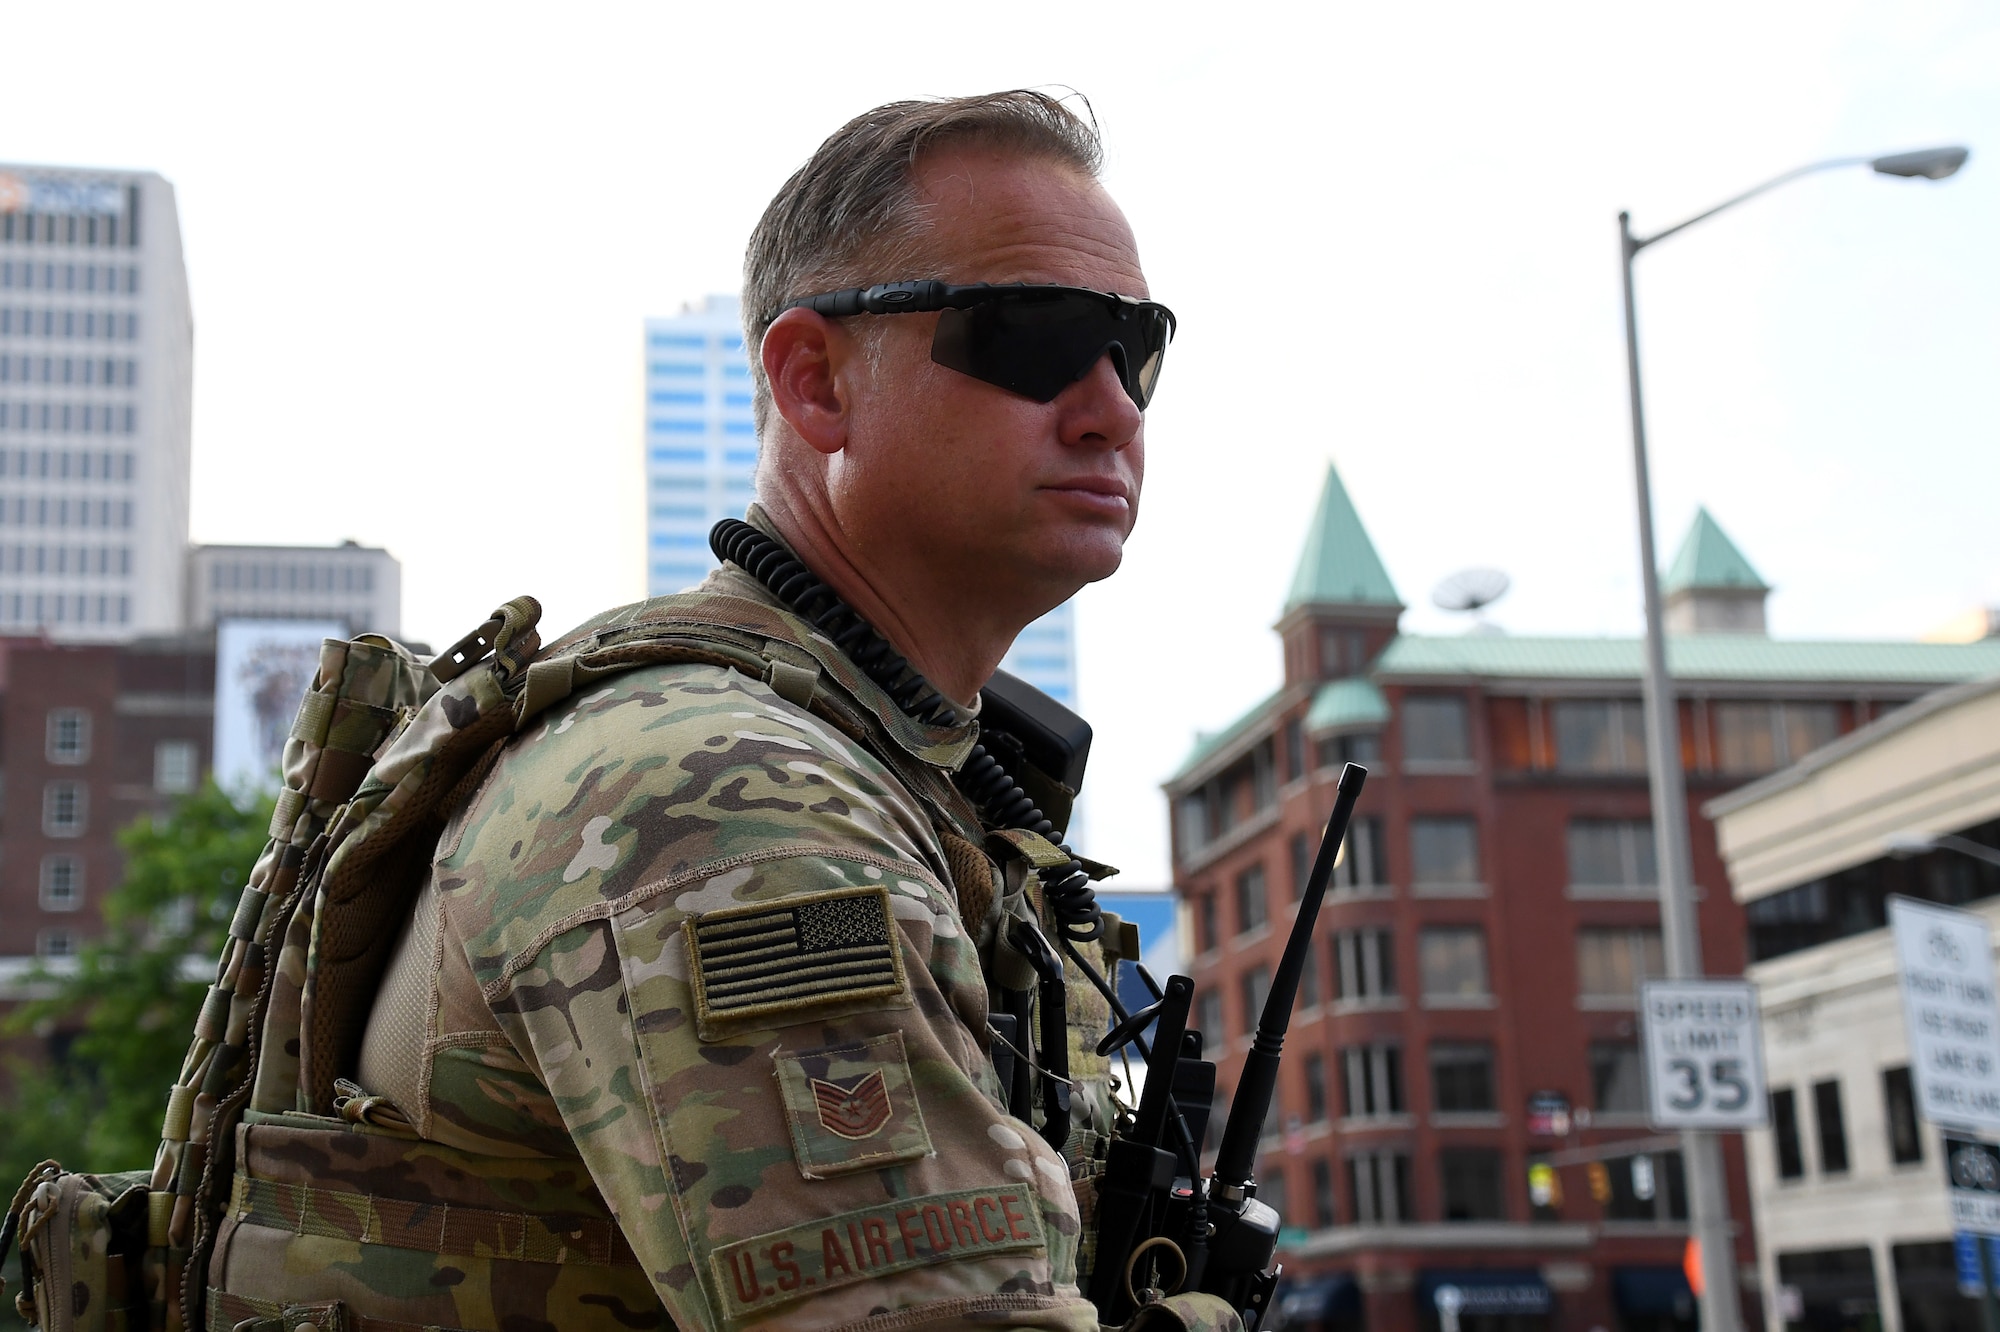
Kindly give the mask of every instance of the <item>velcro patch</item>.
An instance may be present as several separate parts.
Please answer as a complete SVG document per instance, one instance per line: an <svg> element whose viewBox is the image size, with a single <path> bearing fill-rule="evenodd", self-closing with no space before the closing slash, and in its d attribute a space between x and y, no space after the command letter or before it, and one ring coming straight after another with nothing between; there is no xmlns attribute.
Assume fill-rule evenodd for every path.
<svg viewBox="0 0 2000 1332"><path fill-rule="evenodd" d="M799 1170L806 1179L817 1179L934 1154L920 1109L901 1033L891 1032L862 1042L776 1055L775 1067Z"/></svg>
<svg viewBox="0 0 2000 1332"><path fill-rule="evenodd" d="M731 1243L712 1252L710 1262L727 1318L743 1320L819 1292L925 1265L971 1259L997 1253L1045 1248L1045 1235L1035 1194L1027 1185L1011 1184L895 1201Z"/></svg>
<svg viewBox="0 0 2000 1332"><path fill-rule="evenodd" d="M694 915L683 922L699 1033L710 1039L717 1025L800 1015L832 1007L904 997L907 988L898 936L884 887L872 885L830 891Z"/></svg>

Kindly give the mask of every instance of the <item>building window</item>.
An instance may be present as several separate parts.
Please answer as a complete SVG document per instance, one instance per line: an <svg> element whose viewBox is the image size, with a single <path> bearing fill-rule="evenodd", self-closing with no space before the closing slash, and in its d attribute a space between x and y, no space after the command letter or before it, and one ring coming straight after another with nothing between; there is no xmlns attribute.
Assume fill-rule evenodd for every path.
<svg viewBox="0 0 2000 1332"><path fill-rule="evenodd" d="M68 838L82 835L85 826L87 798L84 784L73 781L54 781L46 784L44 791L43 814L43 831L47 836Z"/></svg>
<svg viewBox="0 0 2000 1332"><path fill-rule="evenodd" d="M1367 766L1380 760L1380 736L1373 733L1359 733L1326 738L1317 743L1317 765L1322 768L1335 767L1351 762Z"/></svg>
<svg viewBox="0 0 2000 1332"><path fill-rule="evenodd" d="M1240 1032L1246 1038L1253 1035L1270 989L1270 969L1265 966L1258 966L1242 974L1239 983L1243 1008Z"/></svg>
<svg viewBox="0 0 2000 1332"><path fill-rule="evenodd" d="M1270 808L1276 804L1278 783L1273 741L1266 739L1254 748L1251 755L1252 810L1260 812Z"/></svg>
<svg viewBox="0 0 2000 1332"><path fill-rule="evenodd" d="M90 739L90 714L82 709L63 708L51 710L47 716L46 731L46 756L49 763L63 765L82 764L88 760Z"/></svg>
<svg viewBox="0 0 2000 1332"><path fill-rule="evenodd" d="M1197 944L1200 951L1204 953L1212 951L1217 947L1219 940L1215 893L1211 891L1200 896L1196 902L1197 932Z"/></svg>
<svg viewBox="0 0 2000 1332"><path fill-rule="evenodd" d="M1821 1171L1826 1174L1843 1174L1849 1169L1848 1153L1839 1083L1836 1079L1815 1083L1812 1087Z"/></svg>
<svg viewBox="0 0 2000 1332"><path fill-rule="evenodd" d="M1654 891L1658 885L1653 833L1650 822L1638 820L1574 819L1567 826L1568 871L1570 884L1579 890Z"/></svg>
<svg viewBox="0 0 2000 1332"><path fill-rule="evenodd" d="M1320 635L1322 673L1330 677L1352 677L1364 674L1368 663L1367 636L1363 631L1355 629L1323 628Z"/></svg>
<svg viewBox="0 0 2000 1332"><path fill-rule="evenodd" d="M36 944L37 954L44 958L60 958L74 956L78 951L78 940L72 930L57 928L38 931Z"/></svg>
<svg viewBox="0 0 2000 1332"><path fill-rule="evenodd" d="M1463 1113L1492 1112L1496 1107L1493 1046L1483 1042L1435 1042L1430 1046L1433 1110L1440 1113Z"/></svg>
<svg viewBox="0 0 2000 1332"><path fill-rule="evenodd" d="M1285 780L1289 782L1298 780L1304 775L1307 763L1303 725L1303 718L1294 717L1286 722L1284 730L1284 748Z"/></svg>
<svg viewBox="0 0 2000 1332"><path fill-rule="evenodd" d="M1405 763L1465 763L1472 757L1465 699L1456 695L1405 696L1401 710L1403 755Z"/></svg>
<svg viewBox="0 0 2000 1332"><path fill-rule="evenodd" d="M1641 704L1632 700L1559 700L1552 705L1556 747L1556 766L1559 772L1617 774L1642 773L1647 769Z"/></svg>
<svg viewBox="0 0 2000 1332"><path fill-rule="evenodd" d="M1282 1169L1272 1168L1257 1181L1256 1190L1257 1197L1278 1212L1280 1217L1286 1217L1290 1214L1287 1204L1286 1174Z"/></svg>
<svg viewBox="0 0 2000 1332"><path fill-rule="evenodd" d="M1443 1216L1446 1222L1500 1220L1505 1219L1500 1152L1487 1148L1449 1148L1440 1152Z"/></svg>
<svg viewBox="0 0 2000 1332"><path fill-rule="evenodd" d="M69 855L49 855L42 858L40 869L40 904L43 910L51 912L68 912L80 909L83 902L83 872L81 860Z"/></svg>
<svg viewBox="0 0 2000 1332"><path fill-rule="evenodd" d="M1303 955L1297 994L1297 1007L1308 1011L1318 1006L1321 1001L1318 960L1317 953L1309 949Z"/></svg>
<svg viewBox="0 0 2000 1332"><path fill-rule="evenodd" d="M1405 1107L1400 1046L1379 1043L1345 1048L1341 1052L1342 1113L1348 1118L1377 1118L1402 1113Z"/></svg>
<svg viewBox="0 0 2000 1332"><path fill-rule="evenodd" d="M1292 879L1292 900L1302 900L1311 871L1314 849L1310 838L1304 832L1294 832L1289 839L1289 845Z"/></svg>
<svg viewBox="0 0 2000 1332"><path fill-rule="evenodd" d="M1792 1088L1773 1089L1770 1096L1777 1174L1780 1179L1798 1179L1804 1176L1804 1161L1797 1114L1796 1093Z"/></svg>
<svg viewBox="0 0 2000 1332"><path fill-rule="evenodd" d="M1374 892L1387 887L1389 882L1380 819L1370 817L1352 819L1344 844L1344 853L1334 869L1332 883L1335 891Z"/></svg>
<svg viewBox="0 0 2000 1332"><path fill-rule="evenodd" d="M1205 847L1211 839L1209 812L1208 788L1204 787L1183 797L1178 803L1176 823L1182 857L1192 856Z"/></svg>
<svg viewBox="0 0 2000 1332"><path fill-rule="evenodd" d="M1474 820L1464 817L1419 817L1411 820L1411 846L1414 883L1418 888L1476 885L1481 882L1476 826Z"/></svg>
<svg viewBox="0 0 2000 1332"><path fill-rule="evenodd" d="M1408 1208L1410 1189L1410 1158L1406 1152L1387 1150L1357 1152L1346 1159L1353 1218L1356 1224L1395 1224L1411 1218Z"/></svg>
<svg viewBox="0 0 2000 1332"><path fill-rule="evenodd" d="M194 790L197 784L198 752L195 742L183 740L160 741L155 747L154 766L154 786L156 791L165 794L185 794Z"/></svg>
<svg viewBox="0 0 2000 1332"><path fill-rule="evenodd" d="M1608 928L1585 927L1578 930L1576 949L1580 997L1597 1003L1636 1004L1640 982L1666 975L1660 931L1652 927Z"/></svg>
<svg viewBox="0 0 2000 1332"><path fill-rule="evenodd" d="M1247 868L1236 878L1237 933L1242 934L1264 927L1268 921L1267 889L1265 872L1261 863Z"/></svg>
<svg viewBox="0 0 2000 1332"><path fill-rule="evenodd" d="M1896 1164L1910 1164L1922 1161L1922 1136L1916 1112L1910 1068L1906 1065L1882 1070L1882 1081L1886 1126L1892 1162Z"/></svg>
<svg viewBox="0 0 2000 1332"><path fill-rule="evenodd" d="M1318 1123L1327 1120L1329 1111L1328 1084L1324 1057L1318 1051L1307 1055L1304 1067L1308 1122Z"/></svg>
<svg viewBox="0 0 2000 1332"><path fill-rule="evenodd" d="M1794 762L1810 751L1830 742L1839 734L1837 706L1830 703L1731 701L1712 704L1715 720L1719 770L1729 774L1765 773Z"/></svg>
<svg viewBox="0 0 2000 1332"><path fill-rule="evenodd" d="M1642 1113L1646 1108L1643 1074L1639 1049L1634 1042L1592 1042L1587 1050L1592 1079L1594 1109L1600 1113Z"/></svg>
<svg viewBox="0 0 2000 1332"><path fill-rule="evenodd" d="M1480 927L1426 927L1419 934L1419 962L1423 997L1427 1002L1485 1000L1491 996L1484 933Z"/></svg>
<svg viewBox="0 0 2000 1332"><path fill-rule="evenodd" d="M1205 990L1197 993L1194 1010L1195 1026L1203 1033L1205 1047L1211 1050L1219 1047L1225 1034L1221 995L1213 990ZM1226 1104L1226 1100L1218 1100L1217 1104Z"/></svg>
<svg viewBox="0 0 2000 1332"><path fill-rule="evenodd" d="M1381 1000L1394 997L1397 993L1392 932L1386 928L1363 928L1336 932L1333 950L1337 998L1344 1001Z"/></svg>
<svg viewBox="0 0 2000 1332"><path fill-rule="evenodd" d="M1315 1226L1322 1228L1330 1227L1336 1223L1336 1214L1332 1166L1329 1160L1323 1157L1313 1161L1311 1169Z"/></svg>

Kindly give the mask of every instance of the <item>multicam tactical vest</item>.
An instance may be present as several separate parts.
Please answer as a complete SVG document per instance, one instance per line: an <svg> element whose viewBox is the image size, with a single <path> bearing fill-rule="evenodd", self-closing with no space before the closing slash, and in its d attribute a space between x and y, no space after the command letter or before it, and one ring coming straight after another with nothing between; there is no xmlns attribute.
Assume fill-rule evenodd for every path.
<svg viewBox="0 0 2000 1332"><path fill-rule="evenodd" d="M428 665L382 636L328 642L287 744L271 838L245 889L178 1085L171 1090L160 1152L150 1178L76 1176L45 1168L16 1199L36 1320L41 1327L196 1328L258 1332L416 1332L417 1328L618 1330L666 1327L669 1319L595 1186L570 1160L476 1156L415 1137L394 1107L346 1082L391 943L427 873L441 829L482 781L511 737L546 708L593 682L648 664L699 663L741 670L878 750L877 722L857 700L863 677L843 658L812 663L779 610L759 601L706 595L658 600L603 617L540 652L537 602L520 597ZM1028 835L994 843L1009 861L998 866L942 812L960 799L941 771L897 766L935 816L965 919L976 922L1055 850ZM1106 1014L1093 992L1070 986L1071 1074L1101 1094L1106 1069L1080 1034L1104 1030ZM1088 1232L1091 1175L1108 1120L1090 1112L1068 1146ZM64 1250L82 1254L97 1280L65 1280Z"/></svg>

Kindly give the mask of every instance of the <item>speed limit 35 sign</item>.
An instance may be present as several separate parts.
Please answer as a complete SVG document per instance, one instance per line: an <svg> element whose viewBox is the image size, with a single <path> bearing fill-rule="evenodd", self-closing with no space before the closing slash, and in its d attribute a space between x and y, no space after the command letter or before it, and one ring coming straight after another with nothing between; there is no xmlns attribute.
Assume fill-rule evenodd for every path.
<svg viewBox="0 0 2000 1332"><path fill-rule="evenodd" d="M1641 988L1641 1014L1645 1049L1650 1123L1656 1128L1735 1129L1763 1126L1769 1117L1754 986L1742 980L1647 981Z"/></svg>

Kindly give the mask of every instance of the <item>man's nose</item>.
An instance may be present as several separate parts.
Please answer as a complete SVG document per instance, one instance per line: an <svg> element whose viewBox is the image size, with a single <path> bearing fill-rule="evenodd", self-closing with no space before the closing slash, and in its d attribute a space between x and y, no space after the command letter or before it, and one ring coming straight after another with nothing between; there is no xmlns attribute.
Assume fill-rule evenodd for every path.
<svg viewBox="0 0 2000 1332"><path fill-rule="evenodd" d="M1124 387L1111 353L1107 351L1082 378L1063 391L1055 401L1063 410L1060 438L1067 445L1116 451L1130 444L1138 435L1144 415Z"/></svg>

